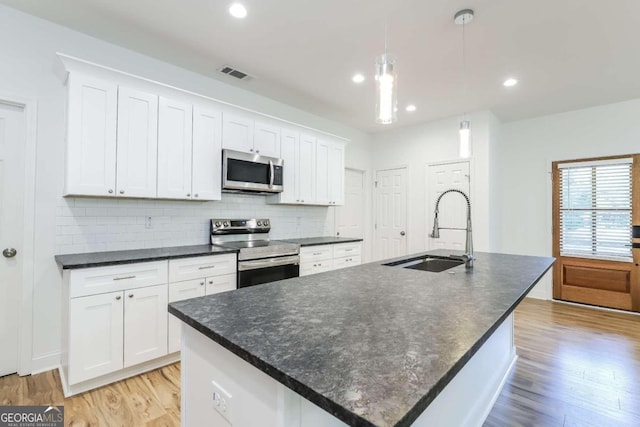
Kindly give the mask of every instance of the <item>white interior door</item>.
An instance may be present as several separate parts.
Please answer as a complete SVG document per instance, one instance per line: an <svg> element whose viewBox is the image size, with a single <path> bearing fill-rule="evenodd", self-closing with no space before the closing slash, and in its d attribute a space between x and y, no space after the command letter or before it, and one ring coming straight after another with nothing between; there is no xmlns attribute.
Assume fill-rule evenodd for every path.
<svg viewBox="0 0 640 427"><path fill-rule="evenodd" d="M375 244L374 251L378 260L391 258L406 255L407 251L407 178L408 174L406 167L397 169L376 171L376 203Z"/></svg>
<svg viewBox="0 0 640 427"><path fill-rule="evenodd" d="M451 192L442 198L439 207L440 238L436 239L427 236L427 246L430 250L437 249L464 250L466 237L465 231L467 206L463 196ZM428 203L427 207L428 219L428 235L432 230L436 200L443 192L449 189L457 189L463 191L471 198L470 189L470 175L469 162L452 163L428 166L428 193L426 199Z"/></svg>
<svg viewBox="0 0 640 427"><path fill-rule="evenodd" d="M335 211L336 236L343 237L364 238L364 225L365 219L364 215L365 209L365 200L364 185L365 181L364 172L351 169L345 169L345 198L344 205L340 206L336 206Z"/></svg>
<svg viewBox="0 0 640 427"><path fill-rule="evenodd" d="M22 259L21 255L23 239L23 210L24 170L25 123L24 110L20 107L0 103L0 251L4 252L0 260L0 341L2 350L0 350L0 376L17 372L18 362L18 322L19 292L22 279Z"/></svg>

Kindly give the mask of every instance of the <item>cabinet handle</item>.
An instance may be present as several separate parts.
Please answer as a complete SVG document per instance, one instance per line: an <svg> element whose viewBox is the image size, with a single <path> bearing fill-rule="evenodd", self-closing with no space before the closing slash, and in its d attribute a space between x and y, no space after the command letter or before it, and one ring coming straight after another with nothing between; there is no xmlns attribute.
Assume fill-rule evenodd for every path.
<svg viewBox="0 0 640 427"><path fill-rule="evenodd" d="M304 200L300 200L300 202L304 203Z"/></svg>
<svg viewBox="0 0 640 427"><path fill-rule="evenodd" d="M260 153L260 151L258 150L256 150L256 153Z"/></svg>
<svg viewBox="0 0 640 427"><path fill-rule="evenodd" d="M131 276L119 277L117 277L113 278L113 281L117 281L122 280L133 279L137 277L134 275Z"/></svg>
<svg viewBox="0 0 640 427"><path fill-rule="evenodd" d="M195 196L193 197L198 198L198 194L197 193L193 195Z"/></svg>
<svg viewBox="0 0 640 427"><path fill-rule="evenodd" d="M253 148L250 148L250 152L253 152L254 151Z"/></svg>
<svg viewBox="0 0 640 427"><path fill-rule="evenodd" d="M345 249L344 248L345 252L351 251L354 249L352 248L348 248L350 249Z"/></svg>
<svg viewBox="0 0 640 427"><path fill-rule="evenodd" d="M205 266L199 267L199 270L210 269L211 269L216 267L213 265L211 266Z"/></svg>
<svg viewBox="0 0 640 427"><path fill-rule="evenodd" d="M133 298L134 296L134 294L129 294L128 296L129 298Z"/></svg>
<svg viewBox="0 0 640 427"><path fill-rule="evenodd" d="M204 281L199 284L202 286L204 286L205 282Z"/></svg>
<svg viewBox="0 0 640 427"><path fill-rule="evenodd" d="M113 192L113 189L109 189L108 192L110 194L114 193Z"/></svg>
<svg viewBox="0 0 640 427"><path fill-rule="evenodd" d="M213 283L212 279L210 282L209 280L209 284L213 284Z"/></svg>
<svg viewBox="0 0 640 427"><path fill-rule="evenodd" d="M119 192L120 194L124 194L126 192L124 190L120 190Z"/></svg>
<svg viewBox="0 0 640 427"><path fill-rule="evenodd" d="M317 267L317 264L314 264L313 267Z"/></svg>
<svg viewBox="0 0 640 427"><path fill-rule="evenodd" d="M313 253L314 256L317 256L323 254L321 252L319 253Z"/></svg>
<svg viewBox="0 0 640 427"><path fill-rule="evenodd" d="M116 298L114 299L119 300L122 298L119 294L117 297L116 295Z"/></svg>
<svg viewBox="0 0 640 427"><path fill-rule="evenodd" d="M189 193L187 193L186 197L190 197L192 195Z"/></svg>

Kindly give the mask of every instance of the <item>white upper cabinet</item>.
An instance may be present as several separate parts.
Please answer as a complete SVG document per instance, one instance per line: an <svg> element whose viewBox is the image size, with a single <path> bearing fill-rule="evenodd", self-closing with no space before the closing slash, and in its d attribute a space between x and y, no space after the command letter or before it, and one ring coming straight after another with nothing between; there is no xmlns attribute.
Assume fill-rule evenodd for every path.
<svg viewBox="0 0 640 427"><path fill-rule="evenodd" d="M329 205L330 200L329 179L330 143L325 140L318 139L316 144L315 181L315 200L316 204L325 205Z"/></svg>
<svg viewBox="0 0 640 427"><path fill-rule="evenodd" d="M330 143L329 150L329 205L344 205L344 179L345 169L344 165L345 151L345 145L341 142L334 141Z"/></svg>
<svg viewBox="0 0 640 427"><path fill-rule="evenodd" d="M281 149L281 135L279 127L264 123L259 122L255 122L254 129L254 152L261 155L278 158L280 157Z"/></svg>
<svg viewBox="0 0 640 427"><path fill-rule="evenodd" d="M192 178L192 200L221 200L221 176L222 122L222 111L207 107L193 106L193 133Z"/></svg>
<svg viewBox="0 0 640 427"><path fill-rule="evenodd" d="M116 142L118 86L113 83L87 77L80 74L69 75L68 85L69 93L67 114L68 118L66 165L65 188L64 195L115 196L116 185Z"/></svg>
<svg viewBox="0 0 640 427"><path fill-rule="evenodd" d="M254 123L253 119L232 114L224 113L223 117L222 136L222 144L223 148L246 152L253 152L254 148Z"/></svg>
<svg viewBox="0 0 640 427"><path fill-rule="evenodd" d="M158 172L157 179L158 185L157 196L161 198L184 199L191 199L192 173L192 105L186 103L174 101L161 97L159 103L158 148Z"/></svg>
<svg viewBox="0 0 640 427"><path fill-rule="evenodd" d="M283 129L281 137L281 147L280 156L283 160L283 192L276 196L281 203L293 204L299 202L299 194L298 163L297 159L299 151L300 135L295 132Z"/></svg>
<svg viewBox="0 0 640 427"><path fill-rule="evenodd" d="M299 152L297 158L297 172L298 196L300 203L309 204L314 204L316 200L315 192L316 160L316 138L308 135L301 134L299 144Z"/></svg>
<svg viewBox="0 0 640 427"><path fill-rule="evenodd" d="M157 148L158 144L158 96L127 88L119 87L118 94L117 153L116 168L117 196L122 197L156 197Z"/></svg>

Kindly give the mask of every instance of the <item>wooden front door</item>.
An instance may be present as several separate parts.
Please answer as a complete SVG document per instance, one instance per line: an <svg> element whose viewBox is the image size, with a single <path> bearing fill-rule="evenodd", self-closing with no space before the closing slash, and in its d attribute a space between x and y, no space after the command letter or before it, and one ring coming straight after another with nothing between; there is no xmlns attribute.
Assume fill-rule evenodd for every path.
<svg viewBox="0 0 640 427"><path fill-rule="evenodd" d="M604 158L573 160L553 163L553 255L558 259L554 266L553 289L553 298L562 300L633 311L640 311L640 291L638 269L640 261L640 249L632 249L632 224L640 224L640 155L629 155Z"/></svg>

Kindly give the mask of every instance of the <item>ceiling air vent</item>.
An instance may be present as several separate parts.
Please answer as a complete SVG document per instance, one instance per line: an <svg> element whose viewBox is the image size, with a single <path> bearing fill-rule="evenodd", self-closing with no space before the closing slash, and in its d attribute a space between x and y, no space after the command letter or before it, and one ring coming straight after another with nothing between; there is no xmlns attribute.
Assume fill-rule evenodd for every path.
<svg viewBox="0 0 640 427"><path fill-rule="evenodd" d="M219 67L218 71L229 76L231 76L240 80L247 81L248 81L254 78L253 77L243 72L228 66L224 66L220 68Z"/></svg>

